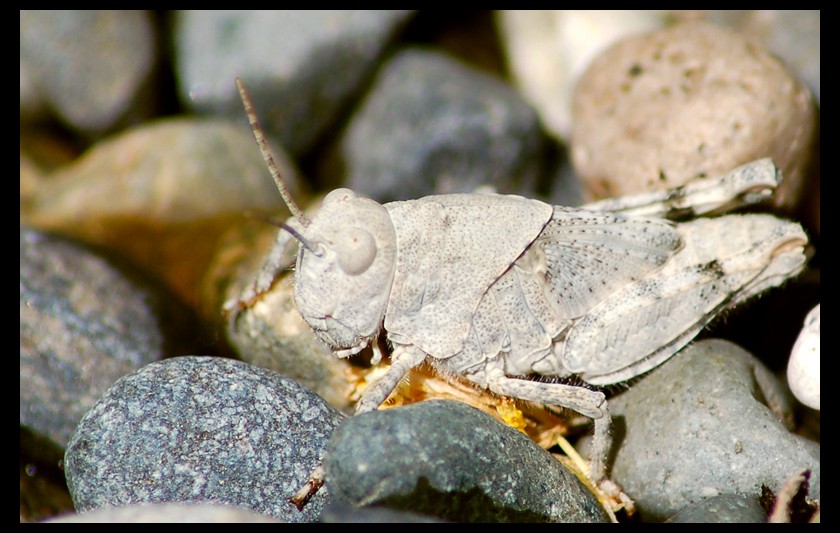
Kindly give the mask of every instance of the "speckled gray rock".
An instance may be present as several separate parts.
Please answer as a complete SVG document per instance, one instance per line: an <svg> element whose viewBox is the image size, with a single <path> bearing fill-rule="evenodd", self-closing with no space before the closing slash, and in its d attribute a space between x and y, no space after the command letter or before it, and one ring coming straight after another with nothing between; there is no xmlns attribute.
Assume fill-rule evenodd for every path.
<svg viewBox="0 0 840 533"><path fill-rule="evenodd" d="M20 231L20 425L46 441L60 457L81 418L116 380L144 365L167 356L184 353L188 348L187 342L178 339L189 339L191 325L186 312L169 294L79 243L21 226Z"/></svg>
<svg viewBox="0 0 840 533"><path fill-rule="evenodd" d="M724 494L703 500L689 506L670 518L665 522L674 523L762 523L767 521L767 513L761 506L756 497L734 494Z"/></svg>
<svg viewBox="0 0 840 533"><path fill-rule="evenodd" d="M101 509L84 513L67 515L45 521L51 523L282 523L278 520L246 509L231 506L216 504L189 504L161 503L159 504L143 504Z"/></svg>
<svg viewBox="0 0 840 533"><path fill-rule="evenodd" d="M620 395L610 400L610 408L617 427L626 428L626 433L620 439L611 476L635 502L643 518L654 520L665 519L689 505L719 494L732 493L758 498L762 484L776 492L792 473L811 468L811 496L820 499L820 457L819 444L790 433L768 407L758 400L769 395L757 385L767 378L766 371L756 358L736 345L723 340L711 339L691 345Z"/></svg>
<svg viewBox="0 0 840 533"><path fill-rule="evenodd" d="M44 97L59 116L71 126L87 133L99 133L109 128L128 114L144 115L150 108L141 105L151 100L148 89L155 64L156 38L150 15L142 11L36 11L20 10L20 62L26 64L26 72L31 75L33 85Z"/></svg>
<svg viewBox="0 0 840 533"><path fill-rule="evenodd" d="M154 363L118 381L84 417L65 454L66 479L77 511L84 512L98 508L148 502L215 502L242 507L290 522L314 521L329 498L327 491L319 492L301 513L287 500L303 485L322 454L331 432L343 417L311 391L278 374L234 360L209 357L185 356Z"/></svg>
<svg viewBox="0 0 840 533"><path fill-rule="evenodd" d="M460 402L437 400L352 417L337 429L330 441L325 463L327 485L336 502L355 505L379 505L421 513L455 521L599 522L610 520L596 498L572 472L520 432L502 424L483 412Z"/></svg>
<svg viewBox="0 0 840 533"><path fill-rule="evenodd" d="M374 68L385 46L412 13L405 11L189 11L178 13L175 38L176 69L181 97L187 106L199 111L231 113L242 118L242 107L234 83L234 77L241 77L249 89L264 128L277 135L283 146L295 154L306 151L335 118L337 114Z"/></svg>
<svg viewBox="0 0 840 533"><path fill-rule="evenodd" d="M500 192L532 193L536 182L542 175L544 139L535 111L511 88L493 77L470 68L441 53L419 49L409 49L398 54L384 65L364 103L352 121L341 147L348 171L348 187L381 201L412 199L434 193L472 192L479 185L493 185Z"/></svg>

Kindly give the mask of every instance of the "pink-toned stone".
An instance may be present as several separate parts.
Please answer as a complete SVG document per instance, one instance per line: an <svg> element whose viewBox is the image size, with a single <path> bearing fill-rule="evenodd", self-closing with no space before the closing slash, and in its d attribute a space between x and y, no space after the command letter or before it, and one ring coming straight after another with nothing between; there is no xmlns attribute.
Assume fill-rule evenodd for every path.
<svg viewBox="0 0 840 533"><path fill-rule="evenodd" d="M679 185L699 175L719 175L749 161L768 156L780 167L786 179L777 192L776 205L791 209L797 204L812 157L816 126L816 110L809 90L763 47L732 32L704 22L689 22L620 41L596 58L581 79L575 91L572 142L572 159L590 199L662 189Z"/></svg>

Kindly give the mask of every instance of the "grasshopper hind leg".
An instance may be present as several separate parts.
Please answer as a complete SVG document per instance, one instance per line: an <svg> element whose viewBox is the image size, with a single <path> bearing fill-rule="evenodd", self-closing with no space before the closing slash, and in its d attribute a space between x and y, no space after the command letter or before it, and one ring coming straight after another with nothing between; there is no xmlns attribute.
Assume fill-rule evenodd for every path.
<svg viewBox="0 0 840 533"><path fill-rule="evenodd" d="M556 383L547 383L507 377L500 370L488 374L488 386L491 391L498 394L535 402L554 405L571 409L593 419L594 429L589 477L596 485L606 478L607 469L606 465L612 439L610 431L611 419L605 395L601 392L579 386Z"/></svg>

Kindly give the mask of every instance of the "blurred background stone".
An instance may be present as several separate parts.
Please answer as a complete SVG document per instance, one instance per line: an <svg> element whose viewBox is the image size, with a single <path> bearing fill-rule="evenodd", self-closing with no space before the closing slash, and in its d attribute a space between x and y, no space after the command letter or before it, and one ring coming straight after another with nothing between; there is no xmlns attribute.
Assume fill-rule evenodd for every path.
<svg viewBox="0 0 840 533"><path fill-rule="evenodd" d="M149 363L166 357L187 353L194 347L195 337L191 314L172 295L126 267L75 242L21 226L20 231L20 421L23 442L28 451L47 462L57 463L82 417L117 379Z"/></svg>
<svg viewBox="0 0 840 533"><path fill-rule="evenodd" d="M384 49L412 15L411 11L188 11L178 13L175 23L175 67L181 99L186 107L202 113L222 113L238 117L242 115L241 104L234 83L236 77L243 79L249 89L264 126L295 156L306 152L331 125L374 70Z"/></svg>
<svg viewBox="0 0 840 533"><path fill-rule="evenodd" d="M222 232L242 221L246 210L276 212L285 208L251 134L244 123L235 124L219 119L178 118L162 120L138 127L96 145L70 165L54 172L21 204L21 218L33 226L70 235L120 252L140 267L164 280L187 303L197 307L200 280ZM294 192L297 181L292 164L275 148L278 163Z"/></svg>
<svg viewBox="0 0 840 533"><path fill-rule="evenodd" d="M384 65L369 94L355 115L342 142L342 151L347 167L347 187L382 202L416 198L431 194L471 192L487 184L500 193L534 194L545 170L543 165L545 142L536 114L517 93L500 81L437 52L421 49L408 49L397 54Z"/></svg>
<svg viewBox="0 0 840 533"><path fill-rule="evenodd" d="M820 10L709 10L706 14L708 20L713 23L729 27L761 42L774 54L780 58L799 78L807 84L819 104L820 98Z"/></svg>
<svg viewBox="0 0 840 533"><path fill-rule="evenodd" d="M50 107L67 125L86 135L98 136L120 123L150 118L157 95L152 89L157 61L156 33L150 13L142 11L98 11L94 10L50 11L20 10L21 119L37 115L41 102Z"/></svg>

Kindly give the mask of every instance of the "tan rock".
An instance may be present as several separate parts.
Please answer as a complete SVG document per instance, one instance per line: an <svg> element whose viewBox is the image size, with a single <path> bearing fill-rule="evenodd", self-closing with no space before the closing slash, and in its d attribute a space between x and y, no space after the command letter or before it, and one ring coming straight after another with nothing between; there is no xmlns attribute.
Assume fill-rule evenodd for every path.
<svg viewBox="0 0 840 533"><path fill-rule="evenodd" d="M799 200L804 179L811 162L815 133L816 110L809 90L760 45L727 30L702 22L690 22L620 41L596 58L582 77L575 91L572 143L572 157L590 199L675 187L697 176L721 174L751 160L771 156L786 178L776 194L776 204L792 210Z"/></svg>
<svg viewBox="0 0 840 533"><path fill-rule="evenodd" d="M247 127L220 120L188 119L167 119L144 125L99 143L71 164L52 173L43 182L21 199L21 221L40 229L62 233L110 249L166 282L187 302L194 306L198 303L199 282L221 234L233 224L242 222L245 210L282 211L282 201ZM295 183L291 171L284 171L287 178ZM277 162L287 168L289 163L282 159Z"/></svg>

